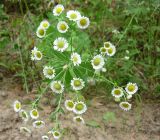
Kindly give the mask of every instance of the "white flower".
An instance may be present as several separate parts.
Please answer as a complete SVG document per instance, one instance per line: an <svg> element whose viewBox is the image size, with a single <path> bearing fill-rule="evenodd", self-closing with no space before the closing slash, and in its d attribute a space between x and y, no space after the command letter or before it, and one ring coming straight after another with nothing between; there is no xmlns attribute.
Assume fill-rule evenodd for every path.
<svg viewBox="0 0 160 140"><path fill-rule="evenodd" d="M114 34L119 34L120 32L116 29L115 29L111 32Z"/></svg>
<svg viewBox="0 0 160 140"><path fill-rule="evenodd" d="M124 58L125 60L129 60L130 57L129 56L125 56Z"/></svg>
<svg viewBox="0 0 160 140"><path fill-rule="evenodd" d="M49 137L47 135L43 135L45 136L42 136L42 140L49 140Z"/></svg>
<svg viewBox="0 0 160 140"><path fill-rule="evenodd" d="M106 54L107 52L107 48L105 47L101 47L100 50L101 54Z"/></svg>
<svg viewBox="0 0 160 140"><path fill-rule="evenodd" d="M71 85L74 91L75 90L79 90L83 89L83 88L85 85L85 83L82 79L78 78L73 78L73 80L71 80Z"/></svg>
<svg viewBox="0 0 160 140"><path fill-rule="evenodd" d="M123 92L122 88L118 87L117 88L113 88L111 93L115 98L119 98L123 96L124 95Z"/></svg>
<svg viewBox="0 0 160 140"><path fill-rule="evenodd" d="M81 29L85 29L89 26L90 22L88 17L86 17L82 16L82 18L81 16L77 22L78 27Z"/></svg>
<svg viewBox="0 0 160 140"><path fill-rule="evenodd" d="M79 123L84 124L85 123L84 119L80 116L75 116L73 119L73 121Z"/></svg>
<svg viewBox="0 0 160 140"><path fill-rule="evenodd" d="M19 112L19 115L22 119L23 120L26 122L28 121L29 117L26 111L21 109Z"/></svg>
<svg viewBox="0 0 160 140"><path fill-rule="evenodd" d="M67 110L72 111L73 111L74 106L74 102L71 100L66 100L65 102L65 106Z"/></svg>
<svg viewBox="0 0 160 140"><path fill-rule="evenodd" d="M45 77L49 79L53 79L55 76L55 69L52 68L54 67L49 66L45 66L43 70L43 73Z"/></svg>
<svg viewBox="0 0 160 140"><path fill-rule="evenodd" d="M37 119L39 117L39 113L38 113L37 109L34 109L30 111L30 115L32 119Z"/></svg>
<svg viewBox="0 0 160 140"><path fill-rule="evenodd" d="M54 138L55 140L56 138L56 140L60 138L61 136L60 132L56 130L57 131L53 131L52 134Z"/></svg>
<svg viewBox="0 0 160 140"><path fill-rule="evenodd" d="M94 69L97 70L102 69L104 65L105 64L104 59L101 55L98 55L94 56L94 57L91 61L91 63Z"/></svg>
<svg viewBox="0 0 160 140"><path fill-rule="evenodd" d="M102 72L106 72L108 70L106 68L102 68L101 70Z"/></svg>
<svg viewBox="0 0 160 140"><path fill-rule="evenodd" d="M61 21L57 24L57 28L60 33L66 33L67 32L69 27L67 23L65 21Z"/></svg>
<svg viewBox="0 0 160 140"><path fill-rule="evenodd" d="M31 59L32 61L37 60L41 60L43 56L41 52L39 51L38 50L36 47L34 47L31 52Z"/></svg>
<svg viewBox="0 0 160 140"><path fill-rule="evenodd" d="M19 112L21 109L21 103L17 100L16 100L13 105L14 110L15 112Z"/></svg>
<svg viewBox="0 0 160 140"><path fill-rule="evenodd" d="M61 52L65 51L68 47L68 43L66 39L62 37L60 37L56 39L53 44L54 44L53 48L58 51L62 51Z"/></svg>
<svg viewBox="0 0 160 140"><path fill-rule="evenodd" d="M79 12L75 10L69 10L67 13L67 18L69 18L69 20L75 21L79 20L81 16L80 12Z"/></svg>
<svg viewBox="0 0 160 140"><path fill-rule="evenodd" d="M47 20L43 20L40 24L40 27L46 30L47 29L49 28L50 24Z"/></svg>
<svg viewBox="0 0 160 140"><path fill-rule="evenodd" d="M108 42L104 42L104 47L107 49L109 49L112 45L109 41Z"/></svg>
<svg viewBox="0 0 160 140"><path fill-rule="evenodd" d="M33 122L33 127L37 128L41 128L44 127L45 123L44 121L38 120Z"/></svg>
<svg viewBox="0 0 160 140"><path fill-rule="evenodd" d="M64 90L64 85L60 82L62 81L54 81L52 82L51 82L50 86L53 92L58 93L58 94L63 92Z"/></svg>
<svg viewBox="0 0 160 140"><path fill-rule="evenodd" d="M73 112L76 114L83 114L87 109L87 107L85 103L81 101L77 102L76 101L74 107Z"/></svg>
<svg viewBox="0 0 160 140"><path fill-rule="evenodd" d="M71 56L71 61L73 62L74 66L78 65L78 67L80 63L81 65L81 56L77 53L72 53Z"/></svg>
<svg viewBox="0 0 160 140"><path fill-rule="evenodd" d="M25 135L30 136L31 134L31 130L26 127L20 127L20 133L27 134Z"/></svg>
<svg viewBox="0 0 160 140"><path fill-rule="evenodd" d="M114 45L111 45L107 50L106 54L109 56L113 56L116 52L116 49Z"/></svg>
<svg viewBox="0 0 160 140"><path fill-rule="evenodd" d="M138 90L138 87L136 83L128 83L126 87L125 88L126 92L131 95L135 94Z"/></svg>
<svg viewBox="0 0 160 140"><path fill-rule="evenodd" d="M37 37L41 38L45 37L46 33L46 30L44 28L40 27L39 26L36 32L37 36Z"/></svg>
<svg viewBox="0 0 160 140"><path fill-rule="evenodd" d="M130 110L131 108L131 104L127 102L122 102L119 104L120 108L121 108L126 111Z"/></svg>
<svg viewBox="0 0 160 140"><path fill-rule="evenodd" d="M54 17L55 16L59 16L64 10L64 6L60 4L59 4L55 6L53 10Z"/></svg>

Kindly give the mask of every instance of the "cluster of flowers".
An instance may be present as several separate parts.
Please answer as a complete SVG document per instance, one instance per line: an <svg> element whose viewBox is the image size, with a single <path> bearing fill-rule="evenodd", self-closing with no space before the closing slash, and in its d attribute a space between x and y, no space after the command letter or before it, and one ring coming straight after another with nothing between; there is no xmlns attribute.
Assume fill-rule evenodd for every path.
<svg viewBox="0 0 160 140"><path fill-rule="evenodd" d="M120 102L119 106L124 110L126 111L130 110L132 105L128 102L126 101L130 99L131 99L134 94L138 91L138 87L136 83L128 83L125 88L124 90L122 87L117 87L113 88L111 94L115 97L115 101L120 101L122 97L123 98L124 96L125 101L121 102Z"/></svg>
<svg viewBox="0 0 160 140"><path fill-rule="evenodd" d="M45 122L41 120L38 120L39 116L39 111L38 113L37 109L33 109L29 111L29 113L23 109L22 110L22 106L21 102L20 102L17 100L16 100L13 105L14 111L18 113L19 113L20 118L25 122L25 126L28 121L29 121L30 117L32 119L30 120L32 123L33 128L41 128L45 126ZM29 127L23 126L21 127L20 128L20 132L28 136L30 136L32 132L31 129L27 128ZM52 134L53 138L55 139L59 139L61 135L59 131L55 130L52 130L48 132L48 134ZM42 140L49 140L49 137L47 135L43 135L42 138Z"/></svg>

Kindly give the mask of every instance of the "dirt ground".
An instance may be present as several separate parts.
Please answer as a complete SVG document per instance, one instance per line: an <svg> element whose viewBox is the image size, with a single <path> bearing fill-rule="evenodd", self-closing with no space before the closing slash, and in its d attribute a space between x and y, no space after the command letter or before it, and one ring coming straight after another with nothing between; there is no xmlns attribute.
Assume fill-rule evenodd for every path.
<svg viewBox="0 0 160 140"><path fill-rule="evenodd" d="M95 120L100 124L100 128L95 128L84 125L78 125L72 122L73 113L66 112L65 115L61 116L60 118L62 122L62 127L66 130L64 135L63 140L129 140L160 140L160 104L156 103L144 103L139 107L134 106L130 112L125 112L119 109L118 105L115 103L104 104L98 99L92 106L88 108L87 112L84 115L84 119L88 121L89 120ZM46 122L45 128L34 130L30 138L23 135L19 132L19 127L24 126L25 125L18 116L13 110L12 105L13 101L18 100L22 102L34 97L32 94L28 95L24 94L24 92L9 79L8 79L0 83L0 140L40 140L42 135L49 130L48 129L54 127L54 123L52 123L47 119L50 113L54 108L44 104L43 107L43 111L40 111L40 118ZM114 112L116 117L115 122L104 122L102 115L107 112ZM29 126L32 130L33 129L30 124ZM26 106L23 107L26 108Z"/></svg>

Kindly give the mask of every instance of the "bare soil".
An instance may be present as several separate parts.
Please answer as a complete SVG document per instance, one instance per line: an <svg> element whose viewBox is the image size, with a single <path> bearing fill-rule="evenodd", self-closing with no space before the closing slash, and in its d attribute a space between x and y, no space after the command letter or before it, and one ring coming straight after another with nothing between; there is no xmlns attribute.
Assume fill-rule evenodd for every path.
<svg viewBox="0 0 160 140"><path fill-rule="evenodd" d="M120 109L116 103L105 103L101 102L101 98L96 100L92 101L92 104L84 115L84 119L87 121L89 120L93 120L97 121L100 125L100 127L96 128L90 126L74 124L72 120L73 114L66 111L65 110L65 114L60 117L62 124L62 128L65 128L65 134L61 139L68 140L160 140L160 103L142 103L140 107L134 106L132 110L128 112L125 112ZM28 124L24 124L17 114L13 111L12 104L15 100L19 100L25 104L25 102L33 99L35 95L33 93L26 95L21 89L21 87L16 84L9 79L4 80L0 84L0 140L40 140L42 135L46 133L48 130L54 126L54 122L50 122L49 118L49 114L54 111L55 107L47 105L44 98L42 109L44 109L40 111L40 118L46 122L46 126L44 128L40 129L33 130L32 126ZM103 120L103 114L107 112L114 112L116 117L115 122L107 122ZM19 127L26 126L30 127L32 131L32 135L29 137L25 136L19 132ZM24 108L28 109L28 106L24 104Z"/></svg>

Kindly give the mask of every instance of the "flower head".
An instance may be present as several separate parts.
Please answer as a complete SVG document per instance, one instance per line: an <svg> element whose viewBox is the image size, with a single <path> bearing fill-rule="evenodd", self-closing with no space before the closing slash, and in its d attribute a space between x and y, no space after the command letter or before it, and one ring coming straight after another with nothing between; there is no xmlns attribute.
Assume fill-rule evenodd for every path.
<svg viewBox="0 0 160 140"><path fill-rule="evenodd" d="M113 56L116 52L116 49L114 45L111 45L107 50L106 54L109 56Z"/></svg>
<svg viewBox="0 0 160 140"><path fill-rule="evenodd" d="M42 136L42 140L49 140L49 137L47 135L43 135L45 136Z"/></svg>
<svg viewBox="0 0 160 140"><path fill-rule="evenodd" d="M83 89L83 88L85 85L85 83L82 79L78 78L73 78L73 80L71 80L71 85L74 91L75 90L79 90Z"/></svg>
<svg viewBox="0 0 160 140"><path fill-rule="evenodd" d="M78 27L81 29L85 29L89 26L90 22L88 17L86 17L82 16L82 18L81 16L77 22Z"/></svg>
<svg viewBox="0 0 160 140"><path fill-rule="evenodd" d="M31 134L31 130L26 127L20 127L20 133L22 133L28 136L32 135Z"/></svg>
<svg viewBox="0 0 160 140"><path fill-rule="evenodd" d="M62 37L60 37L56 39L53 44L54 44L53 48L58 51L62 52L66 50L68 47L68 43L66 39Z"/></svg>
<svg viewBox="0 0 160 140"><path fill-rule="evenodd" d="M37 37L41 38L45 37L46 34L46 30L40 26L40 28L39 26L36 32Z"/></svg>
<svg viewBox="0 0 160 140"><path fill-rule="evenodd" d="M80 14L81 13L75 10L69 10L67 13L67 18L69 18L69 20L75 21L79 20L81 16Z"/></svg>
<svg viewBox="0 0 160 140"><path fill-rule="evenodd" d="M16 100L13 105L14 110L15 112L19 112L21 109L21 103L17 100Z"/></svg>
<svg viewBox="0 0 160 140"><path fill-rule="evenodd" d="M74 102L71 100L66 100L65 102L65 106L67 110L72 111L73 111L74 107Z"/></svg>
<svg viewBox="0 0 160 140"><path fill-rule="evenodd" d="M122 88L118 87L117 88L113 88L111 94L112 92L112 94L115 98L119 98L123 96L124 95L123 92Z"/></svg>
<svg viewBox="0 0 160 140"><path fill-rule="evenodd" d="M131 108L131 104L127 102L122 102L119 104L120 108L121 108L126 111L130 110Z"/></svg>
<svg viewBox="0 0 160 140"><path fill-rule="evenodd" d="M128 83L126 87L125 88L126 92L131 95L135 94L138 90L138 87L136 83Z"/></svg>
<svg viewBox="0 0 160 140"><path fill-rule="evenodd" d="M32 119L37 119L39 116L39 111L38 113L37 109L34 109L30 111L30 115Z"/></svg>
<svg viewBox="0 0 160 140"><path fill-rule="evenodd" d="M109 42L104 42L104 46L107 50L108 49L112 46L111 42L107 41Z"/></svg>
<svg viewBox="0 0 160 140"><path fill-rule="evenodd" d="M52 134L55 140L56 138L56 140L59 139L61 137L61 133L60 132L56 130L57 131L53 131Z"/></svg>
<svg viewBox="0 0 160 140"><path fill-rule="evenodd" d="M80 63L81 65L81 56L77 53L72 53L71 56L71 61L73 62L74 66L78 65L78 67Z"/></svg>
<svg viewBox="0 0 160 140"><path fill-rule="evenodd" d="M107 48L105 47L101 47L100 50L101 54L106 54L107 52Z"/></svg>
<svg viewBox="0 0 160 140"><path fill-rule="evenodd" d="M84 124L85 123L84 120L81 116L75 116L73 119L74 122Z"/></svg>
<svg viewBox="0 0 160 140"><path fill-rule="evenodd" d="M55 69L52 68L54 67L49 66L45 66L43 70L43 73L45 77L49 79L53 79L55 76Z"/></svg>
<svg viewBox="0 0 160 140"><path fill-rule="evenodd" d="M50 86L53 92L60 94L61 93L64 91L64 85L60 82L62 81L55 81L51 82Z"/></svg>
<svg viewBox="0 0 160 140"><path fill-rule="evenodd" d="M29 117L26 111L21 109L19 112L19 115L22 119L23 120L26 122L28 121Z"/></svg>
<svg viewBox="0 0 160 140"><path fill-rule="evenodd" d="M96 70L102 69L104 65L105 64L104 59L101 55L98 55L94 56L94 57L91 61L93 68Z"/></svg>
<svg viewBox="0 0 160 140"><path fill-rule="evenodd" d="M40 27L46 30L47 29L49 28L50 24L47 20L43 20L40 24Z"/></svg>
<svg viewBox="0 0 160 140"><path fill-rule="evenodd" d="M39 120L33 122L33 127L37 128L41 128L46 124L44 123L46 122Z"/></svg>
<svg viewBox="0 0 160 140"><path fill-rule="evenodd" d="M77 102L76 102L74 106L73 112L76 114L83 114L87 109L87 107L85 103L81 101Z"/></svg>
<svg viewBox="0 0 160 140"><path fill-rule="evenodd" d="M67 32L69 27L67 23L65 21L61 21L57 24L57 28L60 33L66 33Z"/></svg>
<svg viewBox="0 0 160 140"><path fill-rule="evenodd" d="M55 6L53 10L53 15L55 16L59 16L64 10L64 6L60 4L59 4Z"/></svg>

